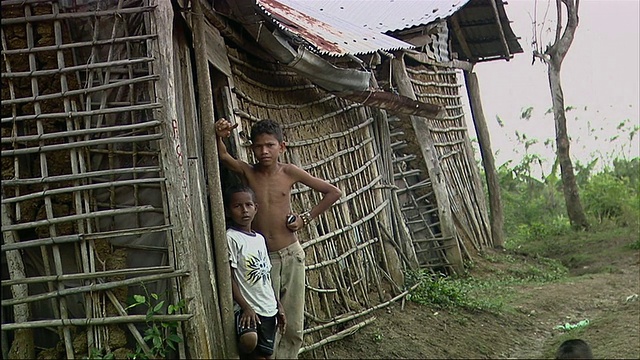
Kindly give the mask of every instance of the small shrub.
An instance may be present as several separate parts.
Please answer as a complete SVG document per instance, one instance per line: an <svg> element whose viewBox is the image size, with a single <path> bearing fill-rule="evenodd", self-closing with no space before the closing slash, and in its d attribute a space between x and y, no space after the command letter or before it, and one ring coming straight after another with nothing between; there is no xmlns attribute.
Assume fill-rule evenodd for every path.
<svg viewBox="0 0 640 360"><path fill-rule="evenodd" d="M424 272L416 272L408 276L414 283L421 282L419 286L408 296L410 300L423 305L431 305L443 309L454 309L458 307L473 310L480 310L484 308L480 303L471 298L468 293L470 289L469 285L462 279L456 279L448 278L442 274L431 274Z"/></svg>
<svg viewBox="0 0 640 360"><path fill-rule="evenodd" d="M176 351L176 347L182 340L177 331L179 325L176 321L167 322L154 320L152 316L163 314L165 305L165 300L161 300L157 294L153 293L147 296L141 295L132 295L133 302L125 309L128 309L139 306L147 306L146 319L148 327L145 331L143 339L147 342L150 342L150 348L154 358L165 358L171 350ZM170 304L166 307L168 315L181 312L186 305L183 299L177 304ZM138 343L135 353L130 356L131 359L147 359L147 356Z"/></svg>
<svg viewBox="0 0 640 360"><path fill-rule="evenodd" d="M625 178L619 178L608 172L603 172L593 176L585 186L582 192L583 203L586 211L595 218L599 224L608 219L613 220L620 225L632 225L635 218L636 222L640 214L638 193L634 191Z"/></svg>
<svg viewBox="0 0 640 360"><path fill-rule="evenodd" d="M517 228L516 232L513 238L515 241L525 242L562 235L570 233L572 230L570 222L567 218L562 215L558 215L551 218L543 218L540 220L534 220L527 224L520 224Z"/></svg>
<svg viewBox="0 0 640 360"><path fill-rule="evenodd" d="M632 250L640 250L640 239L635 240L637 241L631 243L627 245L628 248Z"/></svg>
<svg viewBox="0 0 640 360"><path fill-rule="evenodd" d="M100 359L105 360L111 360L115 358L115 356L113 352L106 352L106 350L91 347L88 359L96 359L96 360Z"/></svg>
<svg viewBox="0 0 640 360"><path fill-rule="evenodd" d="M372 335L372 339L375 343L379 343L383 341L384 336L380 329L376 329Z"/></svg>

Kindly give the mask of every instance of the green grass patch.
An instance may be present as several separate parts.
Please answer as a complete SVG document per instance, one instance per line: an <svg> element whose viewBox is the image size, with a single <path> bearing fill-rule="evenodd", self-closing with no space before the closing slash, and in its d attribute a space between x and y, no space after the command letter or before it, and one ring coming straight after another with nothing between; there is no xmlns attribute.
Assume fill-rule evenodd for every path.
<svg viewBox="0 0 640 360"><path fill-rule="evenodd" d="M602 260L619 258L624 252L635 251L640 247L637 234L632 227L604 229L592 232L576 231L523 241L507 242L505 251L487 251L480 254L463 275L448 277L426 271L407 272L405 278L408 286L420 283L407 299L420 304L448 310L463 309L473 311L485 311L497 314L516 311L511 305L517 295L516 287L530 284L539 285L563 281L568 278L570 269L579 269L584 272L618 273L617 265Z"/></svg>
<svg viewBox="0 0 640 360"><path fill-rule="evenodd" d="M453 310L457 308L464 308L470 310L477 310L481 309L480 304L468 295L470 288L468 282L462 279L449 278L441 274L435 274L424 271L418 271L414 272L407 272L406 278L409 285L420 283L418 287L407 296L410 300L423 305L428 305L443 309Z"/></svg>
<svg viewBox="0 0 640 360"><path fill-rule="evenodd" d="M499 313L512 310L509 306L514 292L510 290L512 287L524 284L537 284L551 282L565 278L567 274L567 269L557 261L552 259L538 258L531 260L520 259L510 254L483 254L484 258L496 264L508 264L505 268L491 269L490 274L483 276L479 275L475 276L468 273L462 276L454 277L446 277L440 274L435 274L424 271L407 272L406 277L408 287L420 282L419 286L408 296L410 300L420 304L448 310L463 309L474 311L485 311L493 313Z"/></svg>
<svg viewBox="0 0 640 360"><path fill-rule="evenodd" d="M616 227L614 228L598 228L588 232L580 231L572 231L567 234L531 239L526 241L508 240L505 245L507 249L529 257L550 258L554 259L569 269L576 269L596 263L602 258L616 258L622 252L632 250L636 247L640 247L638 243L638 231L632 227Z"/></svg>

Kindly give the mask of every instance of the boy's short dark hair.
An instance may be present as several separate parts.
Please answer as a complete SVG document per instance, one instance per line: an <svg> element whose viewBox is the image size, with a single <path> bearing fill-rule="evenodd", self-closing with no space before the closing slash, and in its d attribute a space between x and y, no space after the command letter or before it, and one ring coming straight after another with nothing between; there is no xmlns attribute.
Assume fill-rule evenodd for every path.
<svg viewBox="0 0 640 360"><path fill-rule="evenodd" d="M558 349L556 353L556 359L592 359L593 357L591 349L589 345L584 341L580 339L571 339L563 342Z"/></svg>
<svg viewBox="0 0 640 360"><path fill-rule="evenodd" d="M264 134L272 135L280 142L284 140L283 131L281 125L275 121L270 119L265 119L257 122L252 126L251 131L250 137L252 142L255 142L257 136Z"/></svg>
<svg viewBox="0 0 640 360"><path fill-rule="evenodd" d="M256 199L255 192L249 187L243 184L236 184L238 185L233 185L226 189L223 195L223 201L225 205L225 208L227 208L231 202L231 198L233 194L243 192L251 194L252 199L255 203Z"/></svg>

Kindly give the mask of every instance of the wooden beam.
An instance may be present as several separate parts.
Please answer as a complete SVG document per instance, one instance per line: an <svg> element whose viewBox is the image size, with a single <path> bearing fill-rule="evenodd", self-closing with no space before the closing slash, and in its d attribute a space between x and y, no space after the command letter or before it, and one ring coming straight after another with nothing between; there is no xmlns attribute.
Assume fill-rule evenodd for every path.
<svg viewBox="0 0 640 360"><path fill-rule="evenodd" d="M186 311L195 316L185 323L185 340L189 358L225 358L226 354L219 350L218 340L213 333L213 328L218 325L212 324L211 301L213 289L210 281L202 282L200 276L210 274L206 267L210 262L203 241L195 234L191 206L187 162L180 149L185 149L186 145L184 130L179 124L176 103L178 99L176 95L174 40L174 11L170 1L156 1L154 14L151 18L152 26L157 33L157 41L151 43L151 53L156 60L152 63L154 74L160 75L156 87L157 101L163 104L162 108L154 110L154 117L162 121L161 130L165 136L158 141L161 151L161 163L166 180L166 196L170 221L174 226L170 233L168 240L175 249L175 265L177 269L187 270L191 275L182 279L180 284L183 299L187 299Z"/></svg>
<svg viewBox="0 0 640 360"><path fill-rule="evenodd" d="M508 59L512 58L508 45L506 41L506 37L504 31L497 8L496 1L499 1L497 0L490 0L494 14L496 19L496 23L499 30L501 43L503 48L504 54L506 59Z"/></svg>
<svg viewBox="0 0 640 360"><path fill-rule="evenodd" d="M216 278L214 291L217 293L218 305L222 322L223 338L217 340L222 342L223 357L235 359L238 355L236 341L235 321L231 285L232 274L229 265L225 218L221 216L224 212L217 147L215 142L216 136L214 124L215 120L212 89L207 52L208 44L205 30L206 24L200 0L195 0L193 4L194 18L193 24L194 30L194 49L196 61L197 86L198 90L200 111L200 122L204 147L204 161L206 165L208 191L203 192L208 194L209 204L209 213L213 235L213 252L215 263L215 273L207 274ZM226 56L226 49L222 47L218 50L223 50Z"/></svg>
<svg viewBox="0 0 640 360"><path fill-rule="evenodd" d="M347 92L340 92L334 93L337 97L345 98L358 103L372 107L383 109L390 111L397 114L414 115L432 118L437 118L443 109L440 105L422 102L410 98L406 96L398 95L384 91L364 91L360 92L351 91Z"/></svg>
<svg viewBox="0 0 640 360"><path fill-rule="evenodd" d="M494 247L501 248L504 246L504 235L503 231L504 223L504 218L498 177L490 141L490 136L483 111L482 106L478 81L477 76L474 72L468 72L464 72L466 86L471 108L472 117L477 135L487 183L488 187L492 241Z"/></svg>
<svg viewBox="0 0 640 360"><path fill-rule="evenodd" d="M31 359L35 358L34 336L33 331L26 329L16 331L10 348L3 347L3 357L6 353L6 358L25 359ZM21 280L26 278L25 268L20 250L12 250L5 253L9 275L10 279ZM21 323L28 322L31 317L31 312L28 304L18 304L13 306L14 320L15 323ZM14 299L28 297L28 284L16 284L11 286L11 293ZM3 241L7 244L11 244L19 242L18 234L14 231L2 231ZM12 223L8 213L8 205L3 202L1 205L1 215L3 228ZM2 200L4 201L4 188L3 190ZM5 331L3 323L3 333Z"/></svg>
<svg viewBox="0 0 640 360"><path fill-rule="evenodd" d="M473 68L473 63L461 60L455 59L445 62L439 62L429 58L425 53L415 51L411 50L405 50L404 53L410 58L418 62L425 64L445 67L452 68L461 69L467 71L471 71Z"/></svg>
<svg viewBox="0 0 640 360"><path fill-rule="evenodd" d="M458 20L459 15L456 13L450 17L451 24L462 49L463 53L471 62L475 62L475 58L473 56L472 52L469 47Z"/></svg>

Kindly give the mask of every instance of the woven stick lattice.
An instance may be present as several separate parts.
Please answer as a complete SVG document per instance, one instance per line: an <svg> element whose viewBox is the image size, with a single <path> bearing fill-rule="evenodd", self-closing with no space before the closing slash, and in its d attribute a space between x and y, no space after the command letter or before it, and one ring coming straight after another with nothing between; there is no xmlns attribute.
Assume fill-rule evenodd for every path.
<svg viewBox="0 0 640 360"><path fill-rule="evenodd" d="M116 1L105 7L102 1L86 5L66 4L59 1L2 1L2 86L11 89L2 95L2 203L11 218L11 223L3 225L3 233L13 232L20 241L2 244L2 252L21 250L28 271L25 278L2 279L2 287L29 285L29 295L3 300L2 306L10 309L20 304L31 304L40 310L38 321L3 323L3 330L31 329L36 335L38 348L49 347L56 357L88 356L91 348L122 347L127 344L114 340L119 332L126 331L140 343L141 336L132 324L144 320L144 315L127 314L120 304L125 302L130 290L141 291L140 282L146 282L147 290L164 295L164 289L173 288L184 272L176 271L168 261L171 226L162 194L166 182L159 159L160 121L151 113L162 106L154 96L154 87L159 78L153 71L154 58L148 48L158 38L149 21L155 8L144 1ZM170 316L167 321L186 321L190 314ZM87 339L84 348L73 346L79 336ZM54 339L45 327L57 329L58 339ZM55 340L61 342L65 353L57 353ZM42 339L53 339L48 344L42 343ZM149 348L140 344L147 353Z"/></svg>

